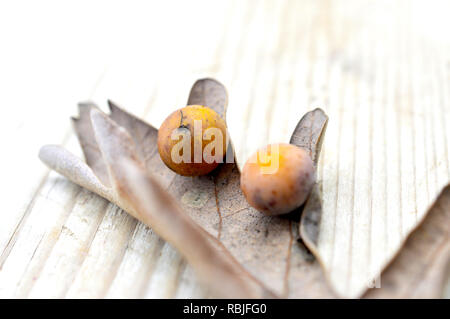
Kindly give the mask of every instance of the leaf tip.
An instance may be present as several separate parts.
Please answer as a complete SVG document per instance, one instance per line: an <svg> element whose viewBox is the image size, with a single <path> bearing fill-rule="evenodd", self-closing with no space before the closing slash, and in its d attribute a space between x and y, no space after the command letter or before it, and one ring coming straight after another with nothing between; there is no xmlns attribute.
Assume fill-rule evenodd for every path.
<svg viewBox="0 0 450 319"><path fill-rule="evenodd" d="M41 147L38 154L38 158L45 164L48 166L52 167L52 163L54 163L56 158L57 158L62 148L61 146L52 144L48 144Z"/></svg>
<svg viewBox="0 0 450 319"><path fill-rule="evenodd" d="M113 112L117 109L119 109L119 108L116 103L115 104L112 100L108 99L107 102L108 106L110 111Z"/></svg>
<svg viewBox="0 0 450 319"><path fill-rule="evenodd" d="M44 162L44 160L48 151L48 149L50 145L45 145L43 146L39 149L38 156L40 160Z"/></svg>
<svg viewBox="0 0 450 319"><path fill-rule="evenodd" d="M213 78L209 77L205 77L205 78L198 79L194 84L194 87L197 83L198 84L202 82L206 82L209 81L222 85L219 81Z"/></svg>
<svg viewBox="0 0 450 319"><path fill-rule="evenodd" d="M80 107L96 107L96 104L94 102L90 101L82 101L77 104L79 108Z"/></svg>
<svg viewBox="0 0 450 319"><path fill-rule="evenodd" d="M79 115L78 119L80 119L82 120L90 115L90 111L93 109L98 109L97 105L91 102L81 102L79 103L78 104L78 109ZM77 117L72 117L72 119L73 119ZM75 120L74 122L76 122Z"/></svg>
<svg viewBox="0 0 450 319"><path fill-rule="evenodd" d="M328 118L328 117L326 113L322 108L319 107L315 108L313 111L312 109L312 113L321 113L322 117L323 115L327 120Z"/></svg>
<svg viewBox="0 0 450 319"><path fill-rule="evenodd" d="M108 116L101 111L97 109L94 108L90 110L89 114L95 131L95 128L99 126L100 123L104 123L108 121L107 120Z"/></svg>

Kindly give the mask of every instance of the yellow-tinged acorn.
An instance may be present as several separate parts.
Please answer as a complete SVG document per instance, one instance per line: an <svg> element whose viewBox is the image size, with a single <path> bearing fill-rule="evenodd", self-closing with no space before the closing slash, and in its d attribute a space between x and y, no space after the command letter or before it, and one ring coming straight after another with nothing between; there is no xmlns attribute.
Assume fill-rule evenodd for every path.
<svg viewBox="0 0 450 319"><path fill-rule="evenodd" d="M222 162L227 149L226 128L225 121L213 110L205 106L197 105L189 105L170 114L162 124L158 132L158 150L161 158L168 167L177 173L184 176L195 176L207 174L213 170Z"/></svg>

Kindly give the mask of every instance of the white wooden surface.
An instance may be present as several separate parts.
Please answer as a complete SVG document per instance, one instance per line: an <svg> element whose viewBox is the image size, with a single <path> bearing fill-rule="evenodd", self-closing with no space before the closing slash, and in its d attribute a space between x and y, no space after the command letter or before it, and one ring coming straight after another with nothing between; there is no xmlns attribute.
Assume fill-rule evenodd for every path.
<svg viewBox="0 0 450 319"><path fill-rule="evenodd" d="M184 105L191 85L198 78L208 76L217 78L227 86L230 95L229 128L237 148L247 150L246 141L255 139L262 143L286 140L302 113L316 106L324 107L330 117L319 174L324 190L324 207L319 248L335 289L343 296L355 296L394 252L411 227L417 223L442 186L450 181L450 72L449 1L265 1L157 1L143 2L79 1L72 3L53 1L30 1L0 2L0 96L2 114L0 141L3 148L0 167L2 211L0 215L0 297L164 297L204 297L208 295L197 283L191 270L177 252L147 228L113 205L51 172L37 159L39 146L50 143L62 144L77 154L82 155L68 118L76 113L77 101L92 100L105 109L108 98L158 127L169 112Z"/></svg>

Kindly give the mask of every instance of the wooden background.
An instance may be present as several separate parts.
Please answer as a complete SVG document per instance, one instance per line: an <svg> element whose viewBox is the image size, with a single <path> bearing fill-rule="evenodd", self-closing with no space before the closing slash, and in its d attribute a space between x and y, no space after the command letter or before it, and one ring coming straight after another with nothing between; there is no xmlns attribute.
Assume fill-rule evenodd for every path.
<svg viewBox="0 0 450 319"><path fill-rule="evenodd" d="M250 149L249 142L285 141L302 114L319 105L331 116L318 175L324 190L324 214L322 219L319 249L334 288L341 296L356 297L367 282L396 250L405 236L420 219L439 191L450 179L450 29L448 1L369 1L359 0L325 1L279 1L250 0L246 1L163 1L145 2L79 1L71 3L54 1L0 3L0 50L1 144L3 149L1 161L0 264L0 297L141 297L145 298L204 297L208 295L196 282L195 276L179 254L150 230L113 205L48 170L36 157L40 146L50 143L61 144L81 157L81 153L68 118L76 113L76 102L92 100L105 110L108 98L157 127L170 112L184 105L191 85L198 77L215 77L227 86L230 97L228 120L232 138L244 159Z"/></svg>

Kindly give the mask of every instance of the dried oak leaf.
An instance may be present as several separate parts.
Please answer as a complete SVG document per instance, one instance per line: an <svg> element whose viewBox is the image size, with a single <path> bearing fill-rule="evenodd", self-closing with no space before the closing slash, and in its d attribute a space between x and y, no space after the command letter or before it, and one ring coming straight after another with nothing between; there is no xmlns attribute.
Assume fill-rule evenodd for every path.
<svg viewBox="0 0 450 319"><path fill-rule="evenodd" d="M40 153L41 159L49 166L78 184L117 204L132 215L151 227L162 237L178 249L217 296L226 297L334 297L325 282L320 266L320 256L317 252L318 227L321 215L320 184L316 184L305 206L284 218L264 216L248 206L239 188L239 171L234 163L223 164L209 176L190 178L176 175L163 164L159 157L156 146L157 130L151 126L109 102L111 113L107 115L98 110L94 104L80 104L80 117L72 120L86 159L85 163L59 146L44 146ZM419 226L409 236L400 251L381 275L381 288L369 290L363 297L372 298L439 297L446 278L450 251L449 237L450 217L450 185L441 194ZM306 114L298 124L291 139L291 143L308 149L316 165L328 119L321 109L317 109ZM198 104L209 105L225 118L227 97L224 87L213 79L204 79L196 82L191 91L188 104ZM301 223L297 221L302 210ZM301 235L301 244L295 241Z"/></svg>
<svg viewBox="0 0 450 319"><path fill-rule="evenodd" d="M191 178L176 175L163 164L157 150L157 129L109 102L110 115L103 113L93 104L79 104L80 117L72 120L86 159L86 163L59 146L47 145L40 150L40 159L50 167L80 185L118 205L133 216L149 226L164 239L176 247L197 272L199 278L207 284L217 296L239 298L278 297L308 298L319 297L325 298L334 297L324 278L320 264L311 255L307 248L295 240L299 237L299 211L284 218L265 216L248 206L239 186L240 173L234 163L221 164L211 175ZM318 109L306 115L295 131L292 143L310 148L313 159L317 158L327 118L322 110ZM225 118L228 94L222 84L212 79L203 79L195 82L187 104L204 104L214 109ZM304 222L304 228L315 227L314 223ZM310 214L306 209L302 220L307 221ZM313 199L320 199L317 193ZM313 214L311 220L318 217Z"/></svg>

